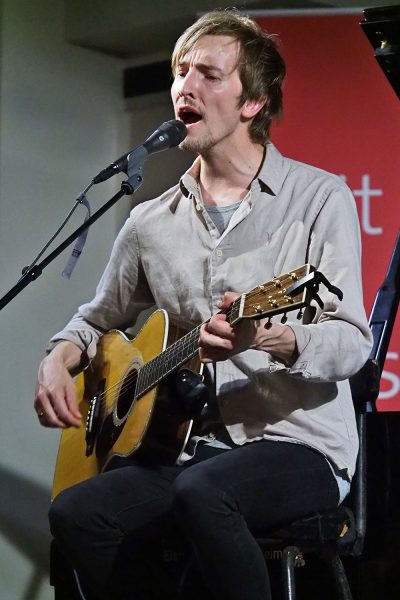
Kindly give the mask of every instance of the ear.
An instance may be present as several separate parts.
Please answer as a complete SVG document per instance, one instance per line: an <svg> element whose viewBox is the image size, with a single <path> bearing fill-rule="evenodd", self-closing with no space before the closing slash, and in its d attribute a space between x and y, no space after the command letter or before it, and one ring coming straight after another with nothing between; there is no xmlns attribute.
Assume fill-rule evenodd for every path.
<svg viewBox="0 0 400 600"><path fill-rule="evenodd" d="M253 99L247 100L244 104L242 108L242 117L246 119L250 119L254 117L263 107L267 102L267 98L261 98L257 99Z"/></svg>

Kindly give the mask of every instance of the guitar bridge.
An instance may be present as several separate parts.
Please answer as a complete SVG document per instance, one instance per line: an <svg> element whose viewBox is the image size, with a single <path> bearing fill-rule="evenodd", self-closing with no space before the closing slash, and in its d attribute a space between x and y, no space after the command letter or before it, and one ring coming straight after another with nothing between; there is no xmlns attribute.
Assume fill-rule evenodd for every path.
<svg viewBox="0 0 400 600"><path fill-rule="evenodd" d="M102 401L104 384L103 380L100 392L100 389L97 394L90 399L89 409L87 414L86 425L85 429L86 429L85 439L86 445L86 450L85 454L87 458L93 453L96 440L98 434L102 423Z"/></svg>

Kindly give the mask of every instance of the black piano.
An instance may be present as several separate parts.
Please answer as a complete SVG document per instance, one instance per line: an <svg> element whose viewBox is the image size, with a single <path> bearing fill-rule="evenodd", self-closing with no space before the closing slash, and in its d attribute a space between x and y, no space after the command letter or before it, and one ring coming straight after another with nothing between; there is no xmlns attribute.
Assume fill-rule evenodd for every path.
<svg viewBox="0 0 400 600"><path fill-rule="evenodd" d="M374 50L375 57L400 100L400 5L393 6L374 8L368 8L363 11L364 18L360 24L364 32L368 38Z"/></svg>
<svg viewBox="0 0 400 600"><path fill-rule="evenodd" d="M396 600L400 599L400 412L376 412L372 411L368 414L367 425L368 453L367 498L367 533L364 553L354 569L354 575L357 591L356 597L360 600L370 600L375 599ZM395 92L400 100L400 5L365 9L363 13L364 17L360 24L372 46L377 61ZM400 236L399 234L385 280L380 289L371 315L370 324L372 329L378 328L381 333L380 347L374 349L382 369L398 307L400 291ZM394 131L393 135L400 135L400 131Z"/></svg>

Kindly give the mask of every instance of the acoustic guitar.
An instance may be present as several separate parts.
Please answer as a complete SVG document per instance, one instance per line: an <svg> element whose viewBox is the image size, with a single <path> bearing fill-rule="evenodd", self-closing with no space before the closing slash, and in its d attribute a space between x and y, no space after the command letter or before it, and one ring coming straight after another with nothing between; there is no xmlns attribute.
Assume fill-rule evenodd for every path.
<svg viewBox="0 0 400 600"><path fill-rule="evenodd" d="M170 391L170 377L184 366L201 374L198 347L200 325L185 334L170 323L166 310L159 309L154 312L134 339L130 339L122 332L111 330L100 339L96 355L87 369L78 376L76 381L77 397L84 424L79 428L68 428L62 432L53 484L53 498L63 490L77 483L97 475L107 468L114 457L142 456L164 464L173 464L179 457L190 435L193 422L182 405ZM286 320L286 313L295 310L301 311L314 299L323 307L318 292L320 282L341 298L341 292L329 283L324 276L307 264L255 288L237 298L224 313L232 326L245 319L268 318L267 327L272 316L283 313L282 322Z"/></svg>

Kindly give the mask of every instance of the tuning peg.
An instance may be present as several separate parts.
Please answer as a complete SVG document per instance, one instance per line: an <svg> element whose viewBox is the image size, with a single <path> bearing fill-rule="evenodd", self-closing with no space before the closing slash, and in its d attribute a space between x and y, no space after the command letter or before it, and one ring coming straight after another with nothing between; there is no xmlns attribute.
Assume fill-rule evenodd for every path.
<svg viewBox="0 0 400 600"><path fill-rule="evenodd" d="M265 323L264 328L268 330L269 329L273 326L272 325L271 318L268 318L267 322Z"/></svg>
<svg viewBox="0 0 400 600"><path fill-rule="evenodd" d="M297 317L298 318L296 319L301 320L304 314L303 310L302 309L298 312Z"/></svg>
<svg viewBox="0 0 400 600"><path fill-rule="evenodd" d="M284 313L281 319L281 323L284 324L287 322L287 318L286 313Z"/></svg>

